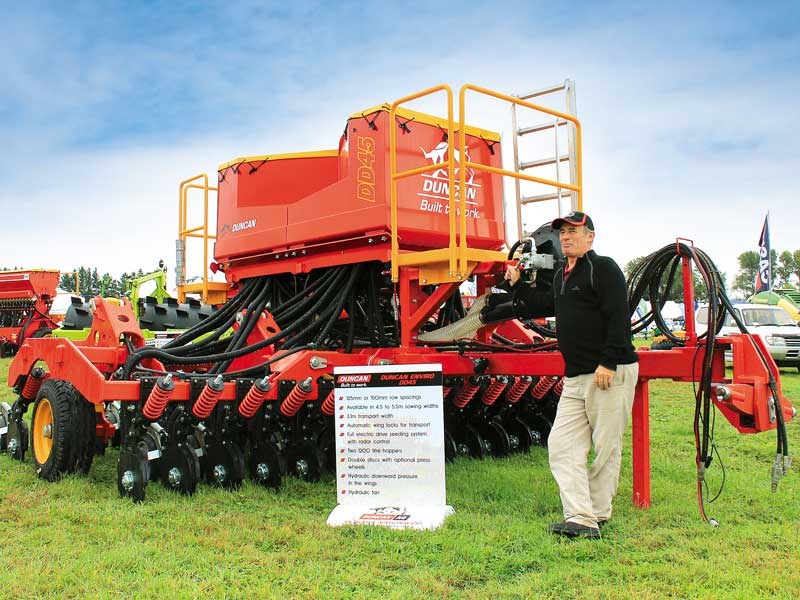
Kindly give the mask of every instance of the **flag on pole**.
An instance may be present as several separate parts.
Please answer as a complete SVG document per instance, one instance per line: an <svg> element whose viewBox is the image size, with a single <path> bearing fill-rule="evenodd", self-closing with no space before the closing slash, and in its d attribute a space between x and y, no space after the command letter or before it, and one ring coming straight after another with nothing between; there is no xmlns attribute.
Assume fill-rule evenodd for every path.
<svg viewBox="0 0 800 600"><path fill-rule="evenodd" d="M761 235L759 240L758 261L758 273L756 277L755 288L755 293L771 290L771 265L768 217L767 213L762 229Z"/></svg>

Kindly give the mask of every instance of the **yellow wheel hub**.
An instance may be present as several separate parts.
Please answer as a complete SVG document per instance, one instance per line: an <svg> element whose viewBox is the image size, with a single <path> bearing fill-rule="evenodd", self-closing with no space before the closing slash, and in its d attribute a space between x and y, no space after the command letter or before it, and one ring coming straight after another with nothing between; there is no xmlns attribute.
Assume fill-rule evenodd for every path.
<svg viewBox="0 0 800 600"><path fill-rule="evenodd" d="M52 450L53 442L52 438L54 421L53 416L52 406L47 398L41 398L36 409L33 419L33 449L36 460L40 464L44 464L50 457Z"/></svg>

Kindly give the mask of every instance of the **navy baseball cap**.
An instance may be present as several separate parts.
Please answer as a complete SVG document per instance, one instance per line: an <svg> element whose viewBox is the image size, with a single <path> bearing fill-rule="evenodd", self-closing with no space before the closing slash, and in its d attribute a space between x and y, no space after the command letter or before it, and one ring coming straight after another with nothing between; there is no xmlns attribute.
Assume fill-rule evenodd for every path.
<svg viewBox="0 0 800 600"><path fill-rule="evenodd" d="M551 225L552 228L557 230L561 227L563 223L568 223L572 225L579 226L583 225L590 231L594 231L594 225L592 219L585 213L577 211L572 211L566 215L558 218L553 221Z"/></svg>

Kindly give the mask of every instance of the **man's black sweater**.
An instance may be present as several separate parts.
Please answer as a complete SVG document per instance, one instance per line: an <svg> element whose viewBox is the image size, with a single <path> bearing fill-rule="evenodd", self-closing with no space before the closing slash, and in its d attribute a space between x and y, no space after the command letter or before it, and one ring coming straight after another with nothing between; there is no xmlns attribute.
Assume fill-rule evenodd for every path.
<svg viewBox="0 0 800 600"><path fill-rule="evenodd" d="M591 250L579 258L573 268L565 277L565 264L559 265L554 276L552 290L543 291L519 281L512 289L516 314L528 318L545 317L555 315L558 346L564 358L566 367L565 373L568 377L595 372L598 364L615 371L617 364L629 364L639 361L631 342L630 318L625 278L617 264L609 257L599 256Z"/></svg>

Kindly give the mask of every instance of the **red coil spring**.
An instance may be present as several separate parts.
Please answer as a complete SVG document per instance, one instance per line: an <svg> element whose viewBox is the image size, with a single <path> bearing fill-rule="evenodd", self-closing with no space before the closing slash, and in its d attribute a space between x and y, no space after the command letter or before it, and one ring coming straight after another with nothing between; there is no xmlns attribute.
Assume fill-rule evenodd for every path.
<svg viewBox="0 0 800 600"><path fill-rule="evenodd" d="M36 367L28 377L24 385L21 396L26 400L33 400L36 396L41 386L46 378L46 372L40 367Z"/></svg>
<svg viewBox="0 0 800 600"><path fill-rule="evenodd" d="M464 408L472 399L479 390L481 386L477 383L468 380L453 400L455 406L460 409Z"/></svg>
<svg viewBox="0 0 800 600"><path fill-rule="evenodd" d="M529 376L522 376L516 380L506 395L506 399L512 404L518 402L525 392L530 386L532 382L532 378Z"/></svg>
<svg viewBox="0 0 800 600"><path fill-rule="evenodd" d="M446 386L444 387L443 388L443 399L446 399L450 393L452 389L452 387Z"/></svg>
<svg viewBox="0 0 800 600"><path fill-rule="evenodd" d="M334 415L335 411L334 390L331 390L324 400L321 405L321 411L325 414L330 416Z"/></svg>
<svg viewBox="0 0 800 600"><path fill-rule="evenodd" d="M270 383L265 379L254 383L240 404L238 410L241 416L248 418L252 418L265 400L268 393L271 388Z"/></svg>
<svg viewBox="0 0 800 600"><path fill-rule="evenodd" d="M304 403L311 392L311 379L310 377L295 386L281 404L279 409L282 414L287 417L291 417L295 415Z"/></svg>
<svg viewBox="0 0 800 600"><path fill-rule="evenodd" d="M531 391L532 398L541 399L553 388L559 378L556 377L542 376Z"/></svg>
<svg viewBox="0 0 800 600"><path fill-rule="evenodd" d="M508 381L506 377L498 377L493 379L482 397L482 402L487 406L492 406L500 396L507 385Z"/></svg>
<svg viewBox="0 0 800 600"><path fill-rule="evenodd" d="M152 420L156 420L161 417L172 393L175 388L170 375L166 377L158 380L148 396L142 411L146 418Z"/></svg>
<svg viewBox="0 0 800 600"><path fill-rule="evenodd" d="M564 379L562 378L561 377L553 388L553 392L555 396L560 397L562 393L564 385Z"/></svg>
<svg viewBox="0 0 800 600"><path fill-rule="evenodd" d="M192 408L192 412L198 419L205 419L211 414L224 388L221 375L214 380L207 383Z"/></svg>

